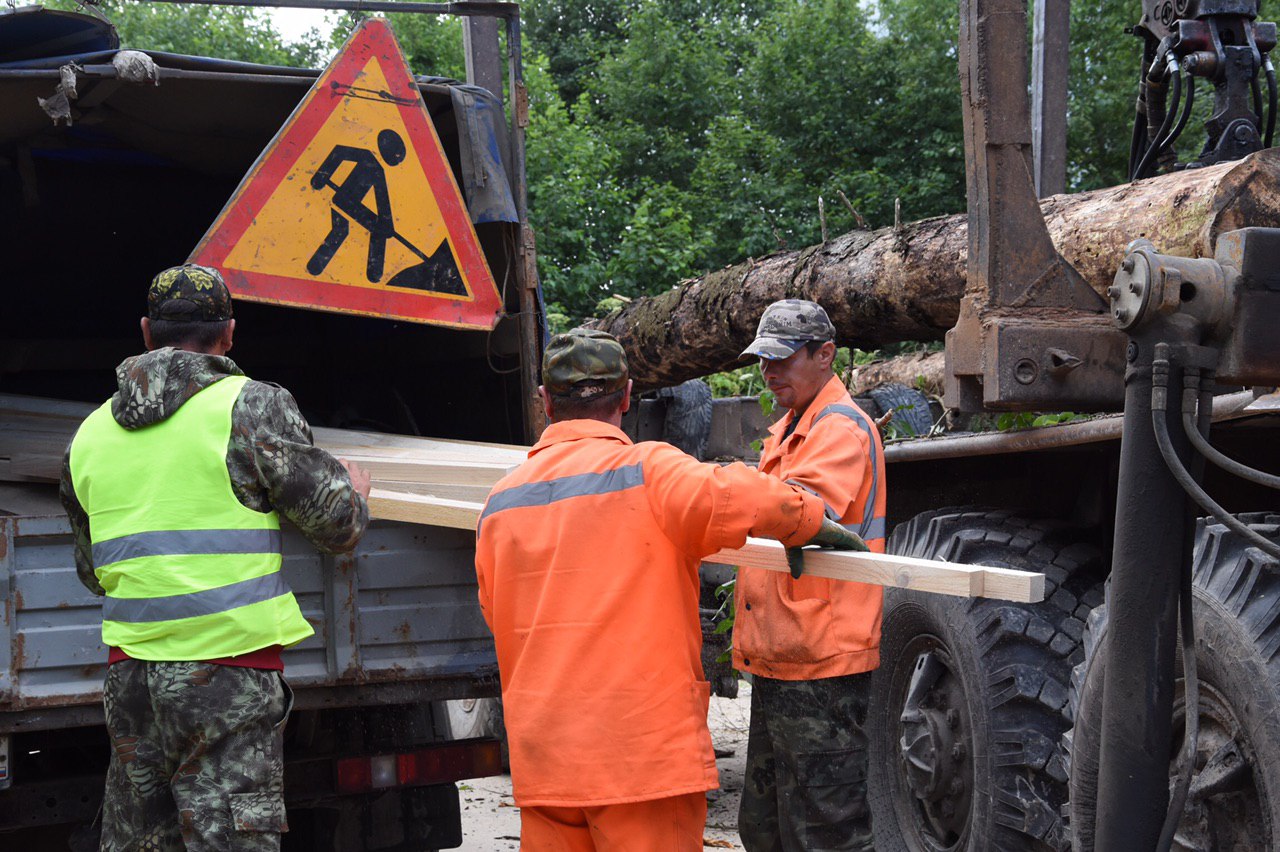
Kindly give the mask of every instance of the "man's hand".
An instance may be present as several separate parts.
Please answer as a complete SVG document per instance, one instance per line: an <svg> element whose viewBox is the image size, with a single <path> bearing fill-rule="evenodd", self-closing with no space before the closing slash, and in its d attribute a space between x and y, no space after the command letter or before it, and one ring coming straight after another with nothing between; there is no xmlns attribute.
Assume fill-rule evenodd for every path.
<svg viewBox="0 0 1280 852"><path fill-rule="evenodd" d="M824 518L818 532L802 546L815 545L832 549L843 550L869 551L869 548L860 537L840 524L828 518ZM798 547L786 548L786 557L793 579L799 579L804 569L803 551Z"/></svg>
<svg viewBox="0 0 1280 852"><path fill-rule="evenodd" d="M341 458L338 460L348 473L354 488L359 494L367 500L371 489L371 478L369 472L360 467L357 463Z"/></svg>

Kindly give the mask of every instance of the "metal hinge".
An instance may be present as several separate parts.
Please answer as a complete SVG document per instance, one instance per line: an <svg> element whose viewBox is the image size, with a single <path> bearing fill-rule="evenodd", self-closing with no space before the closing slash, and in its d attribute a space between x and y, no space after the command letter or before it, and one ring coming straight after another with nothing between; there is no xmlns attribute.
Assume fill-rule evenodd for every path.
<svg viewBox="0 0 1280 852"><path fill-rule="evenodd" d="M528 127L529 123L529 108L528 89L522 81L516 83L515 90L515 115L517 126L524 128Z"/></svg>

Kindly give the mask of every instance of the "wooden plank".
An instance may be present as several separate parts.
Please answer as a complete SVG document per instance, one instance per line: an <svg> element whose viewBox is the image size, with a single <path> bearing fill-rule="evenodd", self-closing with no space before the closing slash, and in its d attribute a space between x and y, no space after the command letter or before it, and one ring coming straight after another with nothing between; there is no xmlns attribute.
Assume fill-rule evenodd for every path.
<svg viewBox="0 0 1280 852"><path fill-rule="evenodd" d="M1043 574L982 566L975 566L884 554L812 549L805 552L806 574L831 579L905 588L925 592L965 597L982 597L1024 602L1038 602L1044 599L1045 578ZM375 488L370 497L370 516L383 519L463 529L475 529L483 503L454 500ZM783 546L774 540L751 538L742 549L724 549L706 561L734 565L743 565L782 572L789 572Z"/></svg>
<svg viewBox="0 0 1280 852"><path fill-rule="evenodd" d="M459 529L475 530L483 504L377 489L373 489L370 494L369 503L370 514L372 518Z"/></svg>
<svg viewBox="0 0 1280 852"><path fill-rule="evenodd" d="M516 464L526 459L529 448L524 446L450 439L427 438L389 433L363 432L322 427L316 427L312 429L317 445L327 448L334 447L370 455L378 455L399 450L407 450L431 453L448 453L480 459L514 459Z"/></svg>
<svg viewBox="0 0 1280 852"><path fill-rule="evenodd" d="M483 504L491 490L490 486L478 485L464 485L436 483L416 483L374 479L371 487L394 492L431 496L444 499Z"/></svg>
<svg viewBox="0 0 1280 852"><path fill-rule="evenodd" d="M371 479L393 482L411 482L425 484L461 485L491 487L516 466L504 463L462 462L424 458L388 459L369 456L346 455L342 457L354 462L369 472Z"/></svg>
<svg viewBox="0 0 1280 852"><path fill-rule="evenodd" d="M885 554L812 549L805 552L805 571L807 575L965 597L982 597L1025 602L1038 602L1044 599L1044 574L981 566L974 566ZM722 550L705 561L723 564L746 566L789 573L783 546L772 540L751 538L743 548Z"/></svg>
<svg viewBox="0 0 1280 852"><path fill-rule="evenodd" d="M401 460L414 461L428 460L446 462L458 465L481 465L498 464L513 468L527 460L524 454L514 455L501 451L478 453L468 450L460 451L456 448L444 447L436 449L375 449L360 447L347 447L329 444L318 444L322 449L339 458L366 458L389 462L393 462Z"/></svg>

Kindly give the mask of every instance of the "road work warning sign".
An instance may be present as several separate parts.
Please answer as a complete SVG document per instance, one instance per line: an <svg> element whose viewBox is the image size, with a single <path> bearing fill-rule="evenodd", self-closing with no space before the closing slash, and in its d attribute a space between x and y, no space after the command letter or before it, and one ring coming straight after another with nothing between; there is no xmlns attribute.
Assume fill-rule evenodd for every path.
<svg viewBox="0 0 1280 852"><path fill-rule="evenodd" d="M236 298L467 328L491 329L503 305L438 137L390 27L383 18L364 21L252 167L189 260L220 269Z"/></svg>

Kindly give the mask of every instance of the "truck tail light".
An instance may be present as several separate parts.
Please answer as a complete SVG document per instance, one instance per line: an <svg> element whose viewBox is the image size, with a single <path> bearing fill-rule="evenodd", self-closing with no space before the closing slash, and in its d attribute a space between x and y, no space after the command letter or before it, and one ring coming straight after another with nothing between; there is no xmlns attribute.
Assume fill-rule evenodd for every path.
<svg viewBox="0 0 1280 852"><path fill-rule="evenodd" d="M475 740L426 748L404 753L339 759L336 764L336 789L342 793L357 793L403 786L422 786L501 774L500 745L497 740Z"/></svg>

